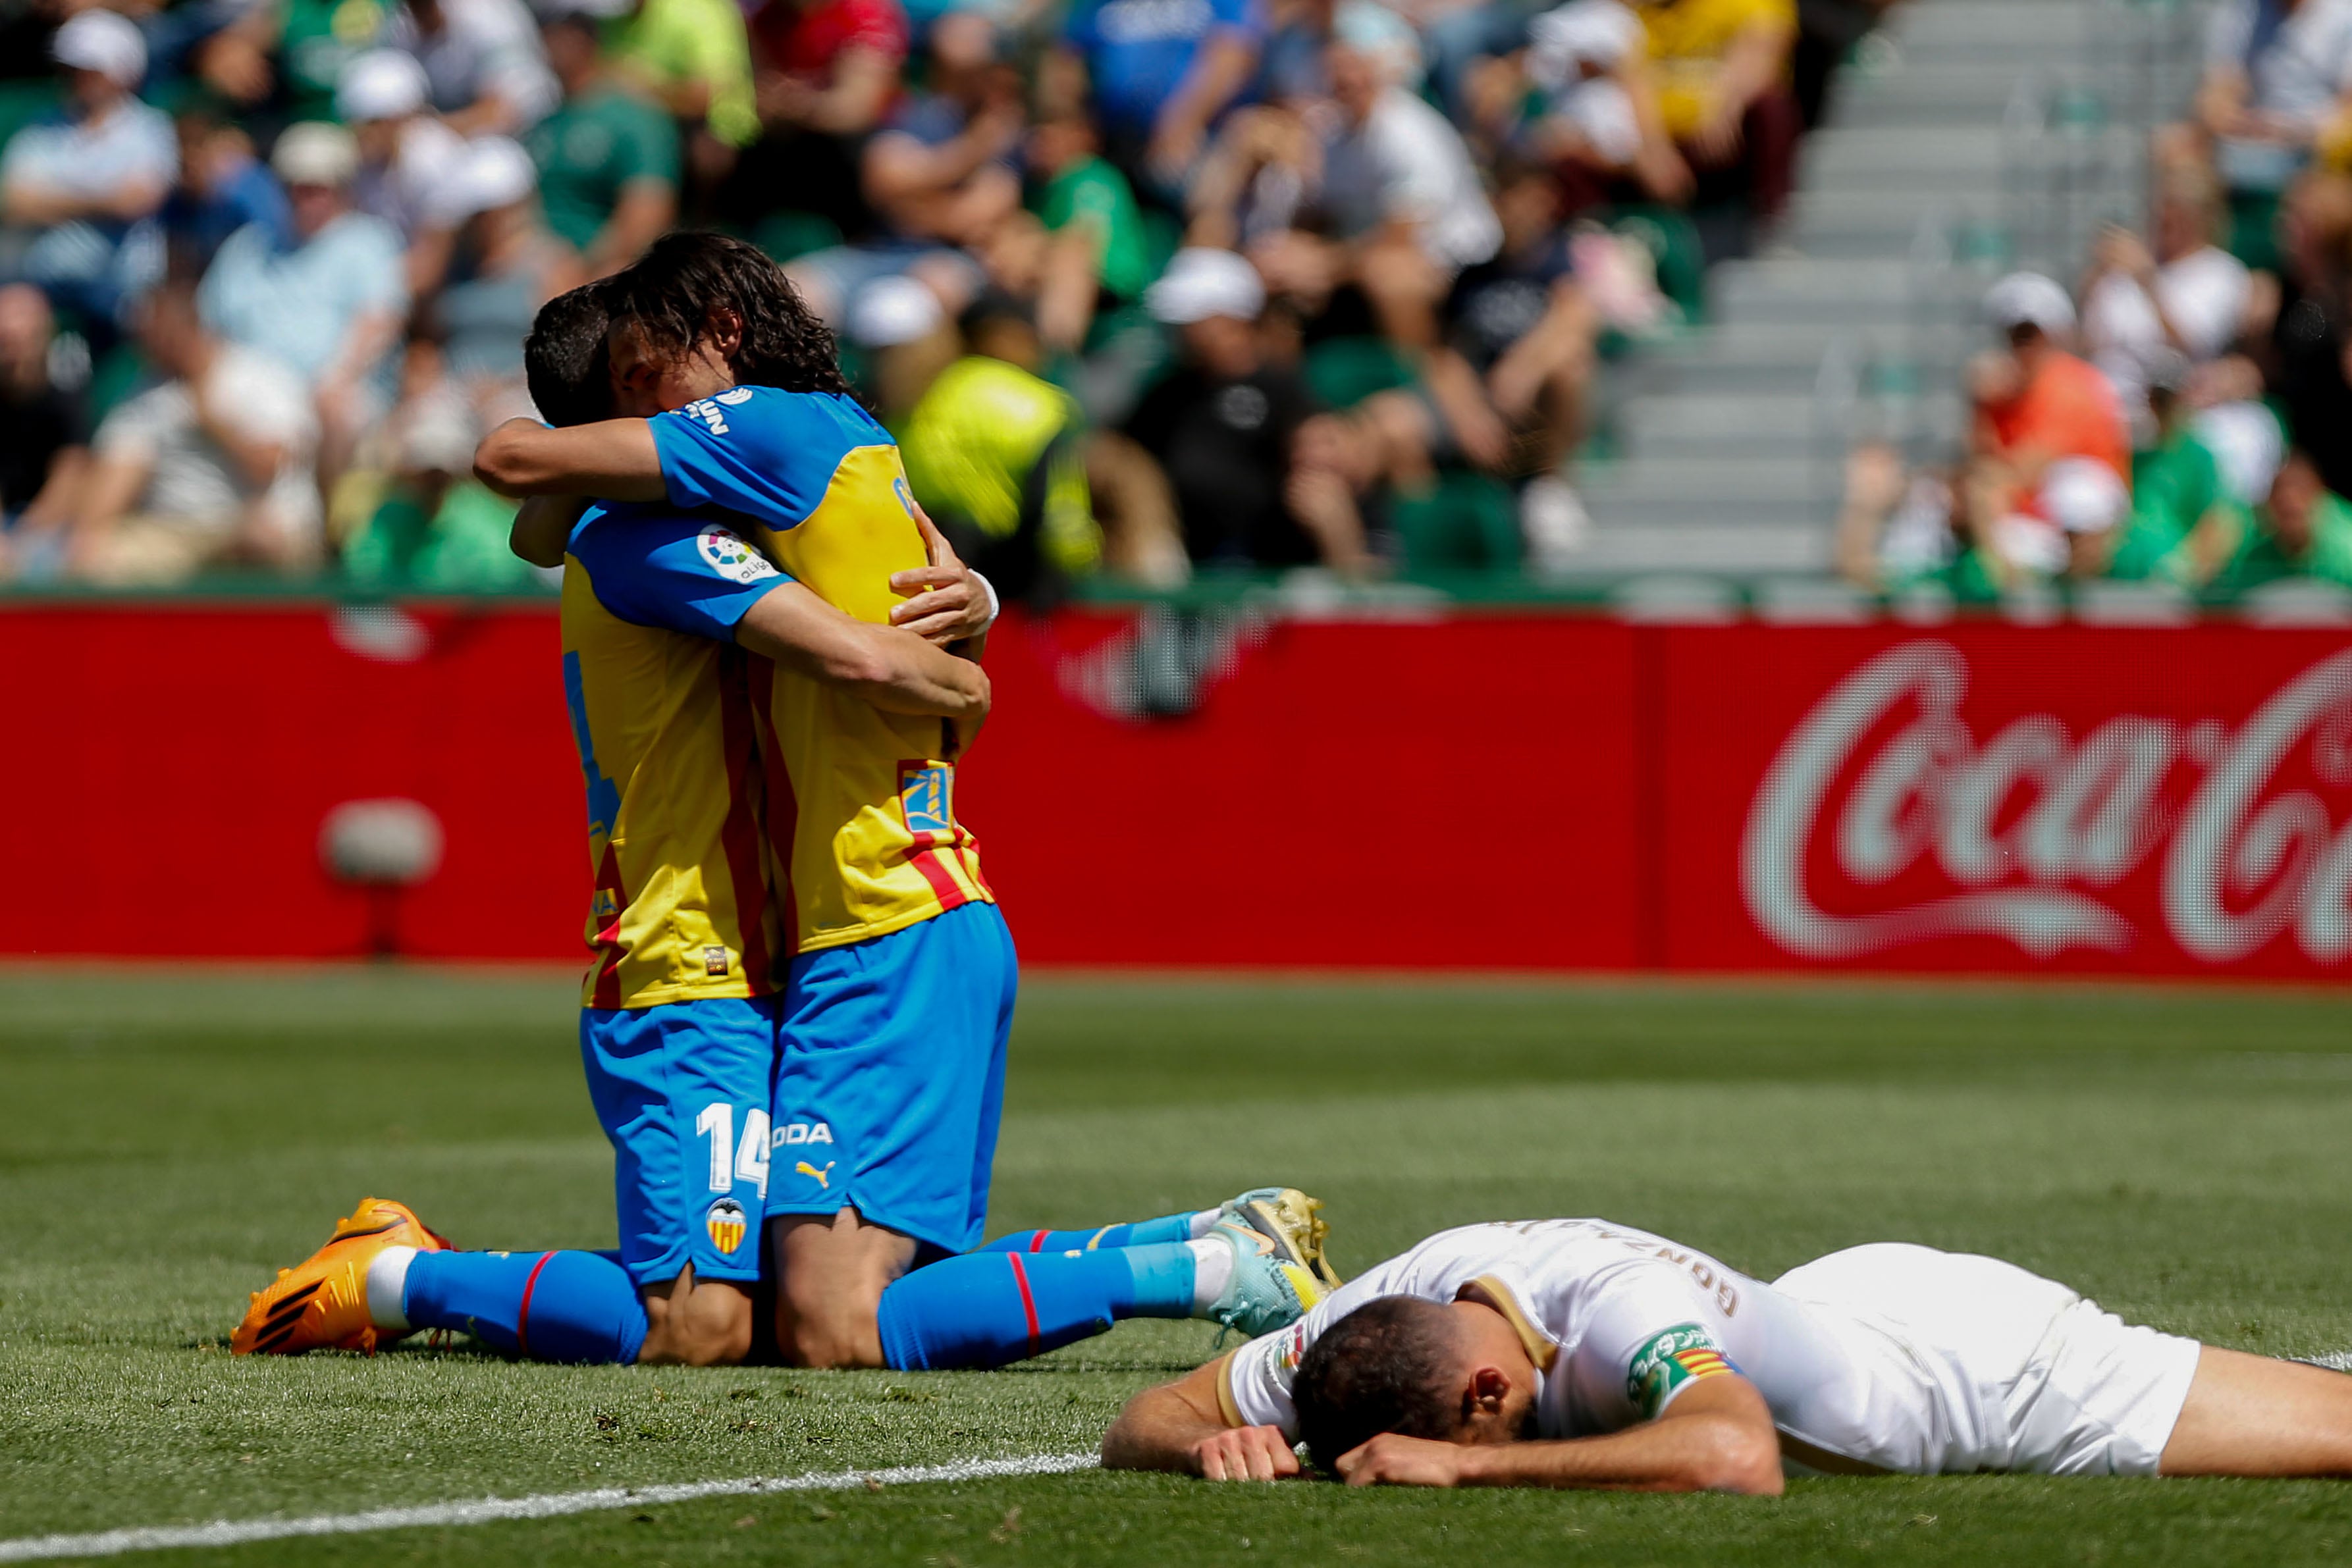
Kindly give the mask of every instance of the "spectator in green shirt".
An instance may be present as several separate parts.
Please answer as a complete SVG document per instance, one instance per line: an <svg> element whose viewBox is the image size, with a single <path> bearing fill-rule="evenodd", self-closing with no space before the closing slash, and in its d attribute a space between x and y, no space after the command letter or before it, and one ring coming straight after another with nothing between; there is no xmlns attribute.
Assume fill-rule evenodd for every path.
<svg viewBox="0 0 2352 1568"><path fill-rule="evenodd" d="M1083 349L1097 304L1105 298L1123 304L1136 300L1151 279L1151 263L1140 210L1127 179L1097 152L1096 131L1084 114L1073 109L1046 116L1032 131L1027 150L1030 166L1042 180L1033 208L1050 238L1039 289L1036 325L1048 352L1076 352Z"/></svg>
<svg viewBox="0 0 2352 1568"><path fill-rule="evenodd" d="M277 56L283 78L286 117L292 121L325 120L332 116L336 89L345 68L356 57L378 44L390 6L386 0L285 0L281 5L256 7L225 32L259 30L262 49ZM267 34L273 24L277 33L273 41Z"/></svg>
<svg viewBox="0 0 2352 1568"><path fill-rule="evenodd" d="M2186 357L2173 352L2145 367L2147 401L2158 432L2155 444L2135 454L2133 464L2133 508L2109 563L2107 575L2125 580L2163 579L2198 589L2206 585L2227 559L2243 533L2241 510L2230 496L2216 455L2196 432L2182 394L2192 369Z"/></svg>
<svg viewBox="0 0 2352 1568"><path fill-rule="evenodd" d="M749 37L743 16L732 0L600 0L612 20L605 36L608 50L620 77L650 94L679 121L706 126L711 137L726 147L741 148L757 138L760 127L753 92Z"/></svg>
<svg viewBox="0 0 2352 1568"><path fill-rule="evenodd" d="M2306 454L2296 450L2282 465L2266 505L2256 513L2255 526L2221 579L2223 587L2241 592L2283 578L2313 578L2352 590L2352 505L2326 488L2314 462Z"/></svg>
<svg viewBox="0 0 2352 1568"><path fill-rule="evenodd" d="M471 456L476 431L462 404L431 401L408 411L399 440L397 470L383 498L342 551L343 573L357 586L378 590L472 591L527 591L542 585L536 570L514 556L506 544L516 504L496 496L471 477Z"/></svg>
<svg viewBox="0 0 2352 1568"><path fill-rule="evenodd" d="M681 157L676 127L668 116L620 85L603 64L595 19L582 11L551 13L541 26L545 47L564 95L560 108L530 131L525 141L540 172L541 203L548 226L582 254L590 277L604 277L634 260L676 221Z"/></svg>

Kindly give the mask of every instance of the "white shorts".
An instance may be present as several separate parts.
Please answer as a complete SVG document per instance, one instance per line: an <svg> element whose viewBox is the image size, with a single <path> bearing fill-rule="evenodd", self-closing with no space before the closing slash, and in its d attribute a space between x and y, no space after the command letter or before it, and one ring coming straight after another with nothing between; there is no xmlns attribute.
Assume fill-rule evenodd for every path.
<svg viewBox="0 0 2352 1568"><path fill-rule="evenodd" d="M2188 1394L2201 1349L2197 1342L2125 1323L2066 1287L1997 1260L1901 1244L1849 1249L1802 1266L1773 1282L1774 1291L1804 1303L1849 1352L1863 1385L1853 1406L1867 1430L1833 1444L1837 1453L1888 1469L1924 1474L1989 1470L2053 1474L2154 1474Z"/></svg>

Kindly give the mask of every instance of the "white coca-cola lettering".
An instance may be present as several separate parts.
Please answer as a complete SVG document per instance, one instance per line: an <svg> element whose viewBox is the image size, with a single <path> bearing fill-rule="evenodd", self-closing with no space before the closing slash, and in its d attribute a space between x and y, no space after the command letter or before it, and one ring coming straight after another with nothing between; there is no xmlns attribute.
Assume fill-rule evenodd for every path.
<svg viewBox="0 0 2352 1568"><path fill-rule="evenodd" d="M2309 736L2313 771L2326 784L2352 783L2352 650L2317 664L2276 694L2222 749L2191 802L2165 870L2164 902L2168 924L2184 949L2211 963L2234 962L2268 944L2293 922L2305 953L2323 962L2341 962L2345 873L2338 868L2352 850L2336 839L2327 806L2306 789L2263 801L2260 795L2299 743ZM2254 900L2248 908L2232 909L2231 897Z"/></svg>
<svg viewBox="0 0 2352 1568"><path fill-rule="evenodd" d="M2276 789L2280 770L2302 755L2319 786L2352 788L2352 650L2333 655L2288 683L2236 731L2210 717L2185 723L2128 713L2107 718L2078 743L2058 717L2034 713L2013 718L1980 745L1958 712L1970 675L1964 655L1943 642L1916 641L1877 654L1826 695L1782 745L1752 802L1741 852L1742 893L1761 930L1791 953L1835 959L1943 937L1990 935L2040 958L2074 948L2123 952L2137 935L2121 913L2095 895L2161 853L2164 925L2182 951L2210 964L2238 962L2292 931L2303 953L2324 966L2352 960L2352 821L2336 823L2328 802L2310 789ZM1832 912L1809 886L1809 856L1824 836L1837 873L1854 891L1879 887L1931 862L1949 883L1949 894L1859 913ZM1869 757L1858 749L1894 725Z"/></svg>
<svg viewBox="0 0 2352 1568"><path fill-rule="evenodd" d="M2024 869L2038 882L2053 883L2071 878L2104 887L2118 880L2158 844L2166 824L2156 797L2179 749L2171 727L2139 716L2122 716L2105 723L2084 741L2028 817L2018 840Z"/></svg>
<svg viewBox="0 0 2352 1568"><path fill-rule="evenodd" d="M2046 795L2052 775L2063 767L2072 750L2064 727L2044 715L2017 720L1993 738L1969 765L1956 769L1945 791L1942 830L1937 846L1941 863L1958 882L1973 886L1995 883L2014 870L2019 855L2010 843L1995 835L1995 824L2014 794L2035 781Z"/></svg>
<svg viewBox="0 0 2352 1568"><path fill-rule="evenodd" d="M2298 936L2305 951L2316 962L2337 965L2352 956L2352 825L2347 825L2314 876L2298 926Z"/></svg>
<svg viewBox="0 0 2352 1568"><path fill-rule="evenodd" d="M1841 867L1858 881L1883 882L1914 862L1921 847L1943 840L1948 802L1958 796L1969 821L1959 838L1965 853L1978 848L1970 838L1989 840L1990 797L2009 795L2021 746L1995 758L1983 783L1972 777L1977 757L1956 711L1969 677L1964 657L1948 643L1922 642L1900 645L1870 661L1822 700L1785 743L1758 790L1742 845L1742 886L1751 912L1766 933L1793 953L1819 958L1848 957L1921 940L1975 934L2006 938L2032 955L2048 956L2074 946L2122 950L2131 940L2130 925L2097 901L2061 890L2029 888L1961 894L1902 909L1856 916L1835 915L1819 907L1806 888L1805 855L1830 788L1864 737L1906 699L1916 704L1919 716L1888 746L1888 763L1868 768L1850 808L1865 820L1842 828L1839 843L1864 849L1863 864Z"/></svg>

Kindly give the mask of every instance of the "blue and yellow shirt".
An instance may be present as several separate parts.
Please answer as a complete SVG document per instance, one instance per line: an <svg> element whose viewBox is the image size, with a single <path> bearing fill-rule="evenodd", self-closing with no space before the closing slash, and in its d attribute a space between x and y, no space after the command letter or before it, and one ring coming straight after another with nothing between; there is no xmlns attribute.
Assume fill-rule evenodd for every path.
<svg viewBox="0 0 2352 1568"><path fill-rule="evenodd" d="M774 897L767 832L769 777L757 741L773 683L772 664L732 645L732 622L782 577L739 536L707 521L598 507L583 516L568 544L561 611L564 675L571 719L586 785L593 888L585 936L594 956L583 987L583 1006L633 1009L682 1000L760 996L778 988L785 939Z"/></svg>
<svg viewBox="0 0 2352 1568"><path fill-rule="evenodd" d="M992 902L973 837L955 815L954 730L946 721L883 713L857 696L809 676L779 668L761 710L765 755L772 759L770 834L798 952L842 946L904 928L969 902ZM926 563L898 449L889 434L849 397L741 386L651 421L670 503L739 528L767 559L853 617L885 624L895 601L887 577Z"/></svg>

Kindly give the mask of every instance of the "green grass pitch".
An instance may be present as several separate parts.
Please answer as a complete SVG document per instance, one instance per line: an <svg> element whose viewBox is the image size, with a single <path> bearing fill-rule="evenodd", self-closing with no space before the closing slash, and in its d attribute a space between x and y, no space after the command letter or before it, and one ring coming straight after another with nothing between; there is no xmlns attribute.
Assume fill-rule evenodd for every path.
<svg viewBox="0 0 2352 1568"><path fill-rule="evenodd" d="M1209 1203L1250 1184L1292 1181L1327 1198L1339 1266L1353 1270L1450 1222L1597 1214L1661 1230L1766 1276L1836 1246L1894 1238L1996 1253L2071 1282L2127 1316L2263 1353L2312 1354L2352 1346L2352 998L2324 994L2003 987L1043 980L1024 993L995 1194L999 1226L1087 1225ZM248 1291L307 1251L362 1193L404 1197L463 1245L607 1245L611 1165L582 1092L564 977L469 973L33 970L0 969L0 1541L38 1534L1090 1448L1127 1395L1208 1357L1212 1333L1199 1325L1132 1324L1040 1363L989 1375L551 1368L404 1346L379 1356L241 1363L221 1348ZM938 1568L1074 1563L2338 1563L2352 1560L2352 1485L1971 1478L1797 1482L1783 1500L1552 1494L1354 1492L1321 1484L1223 1490L1171 1478L1088 1474L698 1502L570 1518L170 1553L170 1560L887 1563Z"/></svg>

